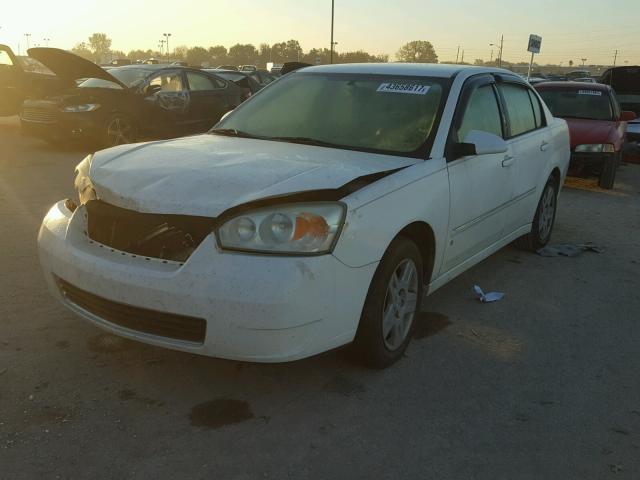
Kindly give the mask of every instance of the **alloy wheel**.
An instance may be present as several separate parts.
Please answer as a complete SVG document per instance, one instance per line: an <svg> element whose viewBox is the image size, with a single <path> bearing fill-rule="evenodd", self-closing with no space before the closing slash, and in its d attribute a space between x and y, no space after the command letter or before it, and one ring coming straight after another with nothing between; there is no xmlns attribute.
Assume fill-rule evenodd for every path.
<svg viewBox="0 0 640 480"><path fill-rule="evenodd" d="M107 140L109 146L114 146L131 143L133 140L133 127L129 121L121 117L114 117L107 126Z"/></svg>
<svg viewBox="0 0 640 480"><path fill-rule="evenodd" d="M416 264L410 259L404 259L396 268L389 281L383 307L383 317L382 330L385 346L388 350L393 351L401 347L406 339L414 320L418 302L418 276Z"/></svg>
<svg viewBox="0 0 640 480"><path fill-rule="evenodd" d="M541 202L539 216L539 224L538 231L540 240L544 240L547 239L551 232L555 216L556 204L556 197L554 188L549 185L544 194Z"/></svg>

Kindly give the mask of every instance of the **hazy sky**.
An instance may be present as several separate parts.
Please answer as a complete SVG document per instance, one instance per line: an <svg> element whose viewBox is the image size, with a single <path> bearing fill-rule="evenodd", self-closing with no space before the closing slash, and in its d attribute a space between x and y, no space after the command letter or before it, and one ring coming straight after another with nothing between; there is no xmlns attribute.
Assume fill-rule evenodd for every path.
<svg viewBox="0 0 640 480"><path fill-rule="evenodd" d="M587 63L607 64L613 62L614 50L619 49L618 64L640 64L640 0L538 0L534 2L519 0L386 0L336 0L335 35L339 51L363 49L373 53L388 53L392 58L402 44L417 39L432 41L441 61L455 59L458 44L465 50L465 60L472 62L477 58L489 59L492 48L489 44L499 42L501 33L505 36L504 59L510 61L528 60L526 45L530 32L543 35L543 49L538 61L542 63L581 62L580 58L588 58ZM169 1L157 0L83 0L11 0L0 7L0 43L6 43L16 50L26 46L25 33L31 33L30 42L32 46L50 37L50 46L68 49L94 32L106 32L113 40L112 48L127 51L134 48L156 49L162 32L172 32L171 45L208 46L220 44L228 47L236 43L272 43L297 38L304 49L329 46L331 0L194 0Z"/></svg>

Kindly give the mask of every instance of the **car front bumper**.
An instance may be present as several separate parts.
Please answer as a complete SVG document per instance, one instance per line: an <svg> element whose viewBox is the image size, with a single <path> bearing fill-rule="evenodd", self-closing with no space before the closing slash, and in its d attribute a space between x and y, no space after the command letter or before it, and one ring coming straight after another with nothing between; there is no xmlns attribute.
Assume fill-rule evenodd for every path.
<svg viewBox="0 0 640 480"><path fill-rule="evenodd" d="M616 153L581 153L571 152L569 171L573 173L586 171L592 174L599 174L606 163L610 161L616 161Z"/></svg>
<svg viewBox="0 0 640 480"><path fill-rule="evenodd" d="M101 132L102 118L100 112L68 113L52 110L47 112L45 108L39 108L43 112L40 116L36 113L38 109L34 107L30 110L23 108L20 115L21 126L23 134L55 141L63 141L86 140L96 141L100 139Z"/></svg>
<svg viewBox="0 0 640 480"><path fill-rule="evenodd" d="M262 362L290 361L314 355L351 342L354 338L367 292L377 264L356 268L347 267L332 255L309 257L292 257L236 254L219 251L213 234L208 236L184 264L180 263L139 257L91 241L86 235L86 212L82 206L72 212L60 201L50 209L41 226L38 238L40 261L50 290L66 307L105 330L128 338L163 347L227 359ZM152 334L112 322L103 309L92 310L63 294L60 281L113 304L182 317L202 319L206 322L206 332L201 341L190 341Z"/></svg>

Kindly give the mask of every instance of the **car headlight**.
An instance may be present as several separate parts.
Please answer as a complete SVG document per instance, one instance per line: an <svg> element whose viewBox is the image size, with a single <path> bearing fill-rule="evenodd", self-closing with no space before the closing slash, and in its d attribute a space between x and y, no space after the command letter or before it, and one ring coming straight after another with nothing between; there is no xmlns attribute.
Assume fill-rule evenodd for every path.
<svg viewBox="0 0 640 480"><path fill-rule="evenodd" d="M62 112L72 113L76 113L91 112L97 110L101 106L98 104L81 104L77 105L72 105L62 108Z"/></svg>
<svg viewBox="0 0 640 480"><path fill-rule="evenodd" d="M345 219L346 208L344 204L335 202L318 202L317 203L291 204L254 210L233 217L220 226L216 232L218 243L221 249L275 254L312 255L326 254L332 251L338 238Z"/></svg>
<svg viewBox="0 0 640 480"><path fill-rule="evenodd" d="M76 175L74 185L78 194L80 204L82 205L91 200L96 200L97 196L89 175L93 155L89 155L82 160L76 167L75 172Z"/></svg>
<svg viewBox="0 0 640 480"><path fill-rule="evenodd" d="M614 153L615 149L614 145L610 144L584 144L580 145L576 145L575 152L586 153Z"/></svg>

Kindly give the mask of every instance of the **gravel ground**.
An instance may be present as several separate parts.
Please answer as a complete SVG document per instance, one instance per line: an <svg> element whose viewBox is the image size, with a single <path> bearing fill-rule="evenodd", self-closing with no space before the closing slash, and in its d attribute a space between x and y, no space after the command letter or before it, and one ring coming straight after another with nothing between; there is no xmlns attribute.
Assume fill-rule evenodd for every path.
<svg viewBox="0 0 640 480"><path fill-rule="evenodd" d="M585 253L575 258L544 258L507 247L429 297L419 320L417 336L402 361L386 371L370 371L354 365L342 350L292 364L256 365L199 357L139 344L109 335L73 316L48 296L37 259L36 236L39 223L51 203L72 195L73 168L85 153L54 151L45 144L20 137L16 119L0 120L0 477L4 479L59 478L346 479L569 479L640 478L640 276L640 165L623 166L614 191L600 191L587 181L575 181L563 192L553 242L593 242L607 250L603 254ZM507 293L501 303L479 304L470 292L473 284Z"/></svg>

